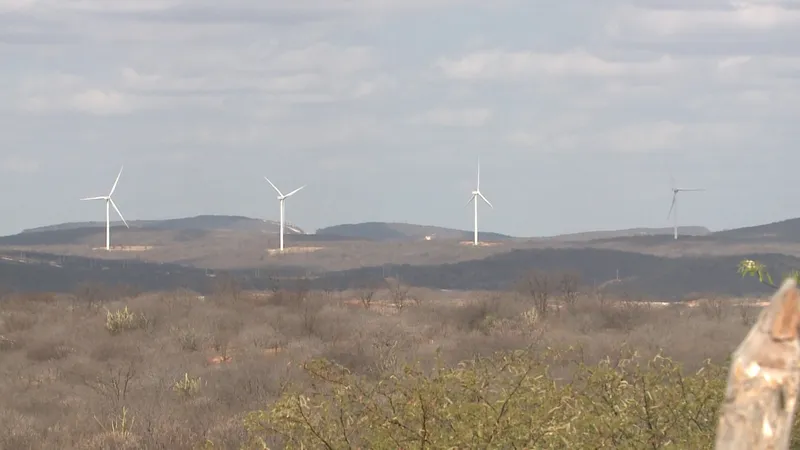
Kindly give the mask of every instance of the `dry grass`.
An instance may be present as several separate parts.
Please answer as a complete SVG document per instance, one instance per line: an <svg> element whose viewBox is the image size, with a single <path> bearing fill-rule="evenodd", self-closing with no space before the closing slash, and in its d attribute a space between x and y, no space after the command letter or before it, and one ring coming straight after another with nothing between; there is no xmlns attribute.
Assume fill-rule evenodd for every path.
<svg viewBox="0 0 800 450"><path fill-rule="evenodd" d="M0 303L0 449L73 449L138 448L179 450L200 448L206 440L214 441L214 449L238 449L245 438L241 418L246 411L262 409L279 396L287 381L301 379L300 364L312 357L330 358L367 377L401 369L404 362L417 361L432 364L438 351L450 365L473 356L532 345L581 345L587 361L598 360L626 343L649 355L661 349L693 368L707 358L721 363L744 336L759 307L723 302L690 307L685 305L652 306L638 303L580 297L575 303L554 308L545 320L538 315L531 300L514 293L412 291L405 302L397 302L387 290L378 291L368 309L355 292L327 293L296 289L271 293L242 293L237 299L224 295L201 297L187 291L143 294L99 304L67 296L12 296Z"/></svg>

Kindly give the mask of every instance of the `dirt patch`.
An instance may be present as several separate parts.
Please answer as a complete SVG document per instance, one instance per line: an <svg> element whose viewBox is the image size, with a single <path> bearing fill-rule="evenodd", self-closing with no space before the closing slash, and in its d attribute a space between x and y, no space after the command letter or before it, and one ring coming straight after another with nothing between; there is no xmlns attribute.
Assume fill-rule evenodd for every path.
<svg viewBox="0 0 800 450"><path fill-rule="evenodd" d="M135 252L141 252L150 250L154 248L153 246L145 245L134 245L132 246L111 246L110 251ZM106 250L105 247L96 247L91 250L98 251L102 251Z"/></svg>
<svg viewBox="0 0 800 450"><path fill-rule="evenodd" d="M493 247L501 245L501 243L497 242L483 242L479 241L477 246L482 247ZM474 242L472 241L461 241L460 240L459 245L466 246L474 246Z"/></svg>
<svg viewBox="0 0 800 450"><path fill-rule="evenodd" d="M282 253L279 249L268 249L267 251L269 255L295 254L302 253L310 253L318 251L324 249L324 247L285 247Z"/></svg>

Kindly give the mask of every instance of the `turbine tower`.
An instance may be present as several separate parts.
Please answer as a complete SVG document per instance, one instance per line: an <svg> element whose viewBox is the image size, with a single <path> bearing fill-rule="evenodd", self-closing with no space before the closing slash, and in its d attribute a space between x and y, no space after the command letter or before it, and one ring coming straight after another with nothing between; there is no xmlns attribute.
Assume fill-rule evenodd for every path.
<svg viewBox="0 0 800 450"><path fill-rule="evenodd" d="M280 252L282 253L284 250L284 234L285 200L289 197L293 195L305 187L304 185L284 195L265 175L264 179L277 191L278 195L279 204L280 210Z"/></svg>
<svg viewBox="0 0 800 450"><path fill-rule="evenodd" d="M114 206L113 207L127 228L129 228L129 226L125 220L117 206L113 200L112 196L118 184L123 168L121 167L120 171L108 195L106 196L101 196L79 199L83 201L92 200L104 200L106 204L106 250L110 252L110 206Z"/></svg>
<svg viewBox="0 0 800 450"><path fill-rule="evenodd" d="M675 186L674 179L671 180L672 186L671 190L673 194L671 206L667 216L668 220L671 214L673 218L674 238L676 241L678 238L678 227L677 204L677 196L679 192L690 192L705 191L705 188L676 188Z"/></svg>
<svg viewBox="0 0 800 450"><path fill-rule="evenodd" d="M472 195L470 199L465 206L468 206L470 202L474 202L474 232L473 245L476 246L478 245L478 197L484 201L493 209L493 206L480 191L480 164L478 161L477 180L477 184L476 189L472 191Z"/></svg>

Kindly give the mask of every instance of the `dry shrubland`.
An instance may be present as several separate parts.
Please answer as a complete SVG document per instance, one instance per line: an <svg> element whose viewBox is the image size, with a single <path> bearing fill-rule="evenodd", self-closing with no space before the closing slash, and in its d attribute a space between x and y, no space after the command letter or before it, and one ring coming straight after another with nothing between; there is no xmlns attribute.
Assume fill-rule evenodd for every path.
<svg viewBox="0 0 800 450"><path fill-rule="evenodd" d="M363 396L391 388L396 394L414 392L434 402L446 397L450 384L474 387L473 397L485 390L491 409L459 410L450 418L475 428L475 418L504 406L501 397L522 373L551 377L560 390L568 383L600 384L579 368L604 367L612 372L595 371L593 376L622 380L630 374L609 370L625 358L646 361L662 354L681 364L688 374L706 366L706 360L722 364L741 340L757 314L757 308L705 299L698 307L679 305L659 307L577 290L577 284L564 279L545 288L533 278L514 292L444 292L414 289L390 279L384 286L341 292L311 292L303 279L269 292L243 292L229 279L212 295L204 296L188 291L118 295L109 300L88 287L73 294L6 294L0 304L0 449L236 449L264 444L273 449L293 444L286 435L306 439L306 448L317 448L322 442L309 431L312 423L327 423L338 437L333 448L353 447L396 448L397 443L375 434L349 437L324 419L348 406L347 420L378 420L394 394L383 391L384 400ZM560 411L542 422L541 448L558 448L556 422L572 420L568 408L590 410L592 404L562 403L564 392L530 384L525 392L540 392L540 397L521 397L516 410L548 406ZM308 425L288 421L300 411L293 402L298 392L309 395L308 404L319 406ZM525 443L517 422L485 430L484 438L494 432ZM467 445L475 440L447 440L430 429L423 441L431 445ZM478 374L517 368L516 375L481 384ZM400 416L415 422L418 418L407 406ZM341 391L329 388L345 381L354 388ZM497 352L522 350L526 352L497 356ZM593 445L588 440L572 440L572 444ZM621 438L605 445L632 443ZM369 404L376 408L368 411L355 411ZM428 405L443 411L445 404Z"/></svg>

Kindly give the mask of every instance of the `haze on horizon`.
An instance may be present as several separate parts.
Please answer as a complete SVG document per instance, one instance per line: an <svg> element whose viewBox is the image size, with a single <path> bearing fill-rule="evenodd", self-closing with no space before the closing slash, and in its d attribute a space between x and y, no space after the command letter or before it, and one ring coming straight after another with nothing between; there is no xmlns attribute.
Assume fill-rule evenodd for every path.
<svg viewBox="0 0 800 450"><path fill-rule="evenodd" d="M517 236L541 236L601 229L669 226L670 171L680 187L705 187L709 191L680 196L679 225L723 229L765 223L800 215L793 188L800 156L793 147L800 132L793 130L800 105L800 5L791 1L670 1L642 0L557 2L449 0L322 1L233 0L226 2L195 0L0 0L0 210L4 211L0 235L54 223L105 220L102 205L77 199L107 194L121 165L126 167L113 198L128 221L225 213L278 220L278 201L264 174L285 192L307 183L307 188L286 202L286 220L308 231L336 224L386 220L471 230L471 208L464 207L474 186L477 157L481 158L481 190L496 207L480 209L480 229Z"/></svg>

